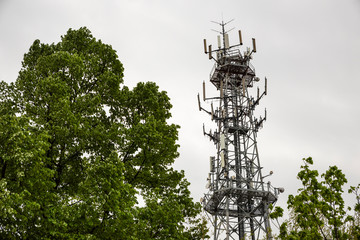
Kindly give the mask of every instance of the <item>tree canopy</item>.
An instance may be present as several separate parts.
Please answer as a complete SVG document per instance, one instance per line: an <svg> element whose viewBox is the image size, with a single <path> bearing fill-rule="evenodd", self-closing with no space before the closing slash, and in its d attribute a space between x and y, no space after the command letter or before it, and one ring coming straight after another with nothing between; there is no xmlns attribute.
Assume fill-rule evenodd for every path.
<svg viewBox="0 0 360 240"><path fill-rule="evenodd" d="M291 216L280 225L279 239L293 239L291 240L304 239L312 240L319 239L337 240L350 239L360 239L360 188L360 184L356 187L350 187L348 192L355 194L357 202L353 213L351 207L346 208L345 203L343 199L344 185L347 181L346 177L337 166L330 166L326 172L320 175L317 170L312 170L311 166L314 160L310 157L303 160L305 164L301 166L301 170L297 176L301 182L303 187L299 189L297 195L289 195L288 200L288 208ZM284 215L282 207L275 207L269 217L277 220Z"/></svg>
<svg viewBox="0 0 360 240"><path fill-rule="evenodd" d="M110 46L95 39L86 27L75 30L69 29L58 44L45 44L36 39L24 57L18 79L13 83L0 82L0 235L2 239L199 239L206 236L205 224L198 216L200 212L200 205L192 200L183 171L174 170L171 166L178 155L178 125L168 123L172 106L166 92L160 91L158 86L151 82L140 82L131 90L123 84L123 66L119 60L115 50Z"/></svg>

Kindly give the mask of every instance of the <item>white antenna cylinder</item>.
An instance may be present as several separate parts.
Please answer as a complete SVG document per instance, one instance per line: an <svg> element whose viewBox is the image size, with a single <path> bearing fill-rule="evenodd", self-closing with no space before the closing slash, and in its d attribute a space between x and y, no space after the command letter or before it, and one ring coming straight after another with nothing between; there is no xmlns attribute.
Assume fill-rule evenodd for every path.
<svg viewBox="0 0 360 240"><path fill-rule="evenodd" d="M224 168L225 168L225 159L223 150L220 154L221 160L221 167Z"/></svg>
<svg viewBox="0 0 360 240"><path fill-rule="evenodd" d="M219 34L217 37L218 45L219 50L221 47L221 38Z"/></svg>
<svg viewBox="0 0 360 240"><path fill-rule="evenodd" d="M225 135L222 133L220 136L220 145L222 150L226 149L225 148Z"/></svg>
<svg viewBox="0 0 360 240"><path fill-rule="evenodd" d="M225 48L229 48L229 38L228 34L225 34Z"/></svg>
<svg viewBox="0 0 360 240"><path fill-rule="evenodd" d="M212 156L210 158L210 172L215 172L215 158L216 157Z"/></svg>

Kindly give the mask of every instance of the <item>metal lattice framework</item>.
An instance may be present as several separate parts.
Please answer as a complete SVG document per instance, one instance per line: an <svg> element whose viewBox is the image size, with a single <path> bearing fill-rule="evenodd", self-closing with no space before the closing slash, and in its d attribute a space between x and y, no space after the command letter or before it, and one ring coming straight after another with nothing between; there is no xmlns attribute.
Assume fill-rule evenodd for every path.
<svg viewBox="0 0 360 240"><path fill-rule="evenodd" d="M219 92L219 97L205 98L205 82L203 92L204 101L212 101L210 111L205 110L200 103L200 98L198 94L199 109L208 113L217 126L216 131L207 133L204 126L204 134L210 137L216 146L217 155L210 158L210 171L207 186L209 190L201 201L204 209L208 214L213 227L214 239L273 239L269 223L269 204L274 204L277 200L278 193L283 189L271 187L270 183L265 183L262 175L256 139L257 133L266 119L266 109L264 118L254 118L254 111L261 98L267 94L267 81L265 77L265 91L260 95L258 87L254 98L251 90L260 79L256 76L254 67L250 63L252 53L256 52L255 38L253 40L253 50L248 49L241 54L240 48L242 44L241 32L239 30L239 45L229 46L228 34L225 30L225 22L220 23L222 30L218 39L218 49L213 50L211 45L207 46L204 39L205 53L209 54L209 58L215 60L214 67L210 74L210 81ZM213 102L218 103L218 107L214 109Z"/></svg>

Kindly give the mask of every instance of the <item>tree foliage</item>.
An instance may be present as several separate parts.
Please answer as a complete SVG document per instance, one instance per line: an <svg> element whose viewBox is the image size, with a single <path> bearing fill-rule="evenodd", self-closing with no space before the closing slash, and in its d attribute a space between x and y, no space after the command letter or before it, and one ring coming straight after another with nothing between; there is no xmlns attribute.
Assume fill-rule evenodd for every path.
<svg viewBox="0 0 360 240"><path fill-rule="evenodd" d="M346 177L338 167L334 166L330 166L326 172L320 175L317 170L313 170L309 167L313 164L312 158L310 157L303 160L305 164L301 166L301 170L297 176L302 183L302 188L298 189L298 195L289 195L288 202L288 208L290 212L290 218L280 225L280 232L278 238L283 239L334 239L338 240L343 239L359 239L360 235L360 229L356 217L359 213L359 187L351 187L349 191L355 193L358 202L355 207L354 212L354 216L350 214L351 208L345 208L345 204L342 195L344 191L343 189L344 185L347 181ZM284 215L282 207L276 207L269 217L277 220Z"/></svg>
<svg viewBox="0 0 360 240"><path fill-rule="evenodd" d="M24 57L21 70L15 83L0 82L0 235L2 239L199 239L204 233L204 222L197 217L200 211L200 205L192 200L183 171L175 171L171 166L178 155L177 149L178 125L167 123L171 115L170 110L172 106L166 92L160 91L155 83L140 83L132 90L123 85L123 66L111 46L95 39L86 27L78 30L69 29L58 44L44 44L36 39Z"/></svg>

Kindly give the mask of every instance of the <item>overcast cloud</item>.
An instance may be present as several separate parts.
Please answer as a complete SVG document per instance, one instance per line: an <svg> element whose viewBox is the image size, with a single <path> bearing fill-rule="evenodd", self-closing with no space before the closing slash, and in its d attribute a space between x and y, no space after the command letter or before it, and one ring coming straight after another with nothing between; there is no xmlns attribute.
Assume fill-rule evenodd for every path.
<svg viewBox="0 0 360 240"><path fill-rule="evenodd" d="M219 27L209 21L234 20L229 26L242 30L245 46L250 46L252 36L257 39L257 51L252 62L260 79L267 77L269 93L259 106L260 112L267 108L268 120L258 135L258 146L264 173L274 170L274 174L269 180L276 186L284 187L286 191L280 198L279 203L284 208L288 194L294 194L299 186L296 176L303 157L312 156L318 169L323 172L330 165L336 165L342 169L352 186L360 183L360 144L359 140L360 94L360 0L304 0L300 1L280 0L228 0L224 1L204 0L200 1L188 0L51 0L0 0L0 80L14 82L21 67L22 58L36 38L45 43L58 42L69 28L88 27L96 38L114 47L125 68L125 84L131 87L140 81L153 81L169 94L173 105L171 121L180 125L180 156L175 165L178 169L184 169L191 186L192 195L197 202L205 191L209 155L215 155L215 147L202 133L202 124L212 126L206 114L198 111L196 96L202 89L202 81L207 81L207 94L217 94L209 82L209 74L213 64L203 53L202 39L207 38L208 42L216 44L216 33L210 30ZM230 41L237 43L236 30L230 33Z"/></svg>

